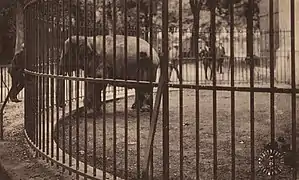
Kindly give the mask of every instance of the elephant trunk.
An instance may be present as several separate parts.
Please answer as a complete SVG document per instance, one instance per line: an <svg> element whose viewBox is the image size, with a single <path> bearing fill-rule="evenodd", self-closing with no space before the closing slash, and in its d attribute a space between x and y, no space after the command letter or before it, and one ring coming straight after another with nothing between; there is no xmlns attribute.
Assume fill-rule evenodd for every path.
<svg viewBox="0 0 299 180"><path fill-rule="evenodd" d="M64 50L61 54L58 65L57 74L60 75L67 75L65 74L71 75L73 71L77 68L79 68L74 65L75 56L76 52L80 50L78 49L77 45L76 36L72 36L71 39L69 38L65 41L64 46ZM65 80L63 79L57 79L56 89L57 95L56 99L59 107L64 107L65 105ZM79 41L80 43L80 38Z"/></svg>
<svg viewBox="0 0 299 180"><path fill-rule="evenodd" d="M65 105L65 81L62 79L57 78L56 90L57 94L56 98L57 104L60 107L64 107ZM64 53L62 51L61 56L58 66L57 73L59 75L64 75L66 74L65 67L65 62L66 58L65 57L66 54L62 54Z"/></svg>

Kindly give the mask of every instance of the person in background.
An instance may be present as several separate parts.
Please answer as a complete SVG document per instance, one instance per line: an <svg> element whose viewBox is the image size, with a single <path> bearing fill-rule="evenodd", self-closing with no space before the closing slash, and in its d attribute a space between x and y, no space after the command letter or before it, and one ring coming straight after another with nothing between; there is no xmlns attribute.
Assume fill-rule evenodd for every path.
<svg viewBox="0 0 299 180"><path fill-rule="evenodd" d="M176 43L171 47L169 47L169 67L168 72L169 70L168 74L170 80L172 72L173 68L176 71L177 77L179 80L181 79L179 71L177 66L179 65L179 47L177 43ZM158 52L160 60L164 59L163 58L163 54L162 49L161 47L158 47Z"/></svg>
<svg viewBox="0 0 299 180"><path fill-rule="evenodd" d="M179 61L179 47L178 43L174 43L173 46L174 47L170 47L169 54L169 63L170 71L172 71L174 69L176 71L177 77L181 82L182 80L178 69ZM171 77L171 73L173 72L170 72L170 76L169 78Z"/></svg>
<svg viewBox="0 0 299 180"><path fill-rule="evenodd" d="M11 76L12 80L12 85L10 94L10 98L12 102L20 102L22 101L18 99L17 96L24 87L25 83L25 76L24 72L25 64L25 59L24 44L22 44L21 49L17 54L15 54L11 62L11 67L9 67L8 72Z"/></svg>
<svg viewBox="0 0 299 180"><path fill-rule="evenodd" d="M225 54L225 50L223 46L222 42L219 42L218 46L216 48L216 55L217 67L217 71L221 74L223 74L223 65Z"/></svg>

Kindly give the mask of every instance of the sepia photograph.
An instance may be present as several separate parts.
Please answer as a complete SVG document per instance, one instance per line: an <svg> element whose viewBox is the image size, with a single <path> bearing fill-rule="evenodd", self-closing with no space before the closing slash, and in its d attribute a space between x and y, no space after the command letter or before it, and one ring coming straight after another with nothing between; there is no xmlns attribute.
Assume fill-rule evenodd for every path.
<svg viewBox="0 0 299 180"><path fill-rule="evenodd" d="M299 10L299 0L0 0L0 180L178 180L299 180Z"/></svg>

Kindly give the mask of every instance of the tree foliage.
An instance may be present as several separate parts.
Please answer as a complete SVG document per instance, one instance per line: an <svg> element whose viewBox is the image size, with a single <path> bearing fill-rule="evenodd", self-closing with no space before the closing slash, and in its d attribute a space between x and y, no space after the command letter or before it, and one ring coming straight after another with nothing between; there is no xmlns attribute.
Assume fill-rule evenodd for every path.
<svg viewBox="0 0 299 180"><path fill-rule="evenodd" d="M117 24L115 29L117 34L124 34L125 19L125 13L127 13L127 25L130 35L134 35L133 31L136 31L136 25L138 20L142 31L149 27L149 17L151 13L153 16L153 25L155 30L161 29L162 25L162 0L127 0L125 5L125 0L87 0L85 5L85 0L47 0L45 1L40 1L41 3L39 8L41 17L50 22L54 16L58 22L62 24L63 19L64 20L67 28L75 26L75 23L69 25L69 19L73 19L73 22L80 23L81 27L86 23L91 30L95 20L97 29L103 29L104 22L106 22L105 26L110 33L112 33L113 24ZM209 31L210 25L210 10L213 0L182 0L183 28L185 30L189 28L194 30L195 26L198 30L195 32ZM248 0L216 0L216 28L221 27L228 27L229 23L229 3L233 1L235 5L235 25L243 29L247 26L246 21L248 21ZM30 0L1 0L0 5L1 9L0 14L1 33L3 38L3 29L5 29L8 37L15 38L15 34L19 37L22 33L16 33L15 18L12 14L17 14L17 11L13 11L16 7L17 2L22 5L26 4ZM179 26L179 0L169 0L169 18L169 27L171 28ZM254 5L253 14L254 26L258 28L258 16L259 12L258 7L259 0L256 0ZM46 12L46 6L43 5L47 4L50 10ZM139 7L139 16L137 16L137 7ZM105 21L103 18L104 10L105 8ZM116 13L116 18L113 13L115 9ZM49 19L45 19L47 16Z"/></svg>
<svg viewBox="0 0 299 180"><path fill-rule="evenodd" d="M15 28L14 7L15 5L13 1L9 1L1 0L0 5L0 60L1 58L0 64L8 64L13 55L14 51L15 32Z"/></svg>

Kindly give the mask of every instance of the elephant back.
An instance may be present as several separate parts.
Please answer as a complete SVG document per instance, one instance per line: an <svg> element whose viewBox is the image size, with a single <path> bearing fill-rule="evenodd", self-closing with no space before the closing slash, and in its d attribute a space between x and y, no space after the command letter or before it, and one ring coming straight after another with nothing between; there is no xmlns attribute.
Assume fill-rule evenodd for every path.
<svg viewBox="0 0 299 180"><path fill-rule="evenodd" d="M137 58L137 49L138 45L137 42L137 38L134 36L127 36L127 59L134 60L138 59ZM125 36L121 35L116 35L116 53L117 59L123 59L125 56ZM105 46L106 56L112 56L113 54L113 47L114 41L113 36L105 36ZM150 44L141 38L139 38L139 52L145 54L149 57L150 57ZM103 53L103 36L97 36L96 43L96 47L97 55L101 56ZM157 66L160 62L160 60L158 54L154 48L152 48L152 53L153 51L152 58L153 56L152 63ZM90 41L92 40L91 38Z"/></svg>

